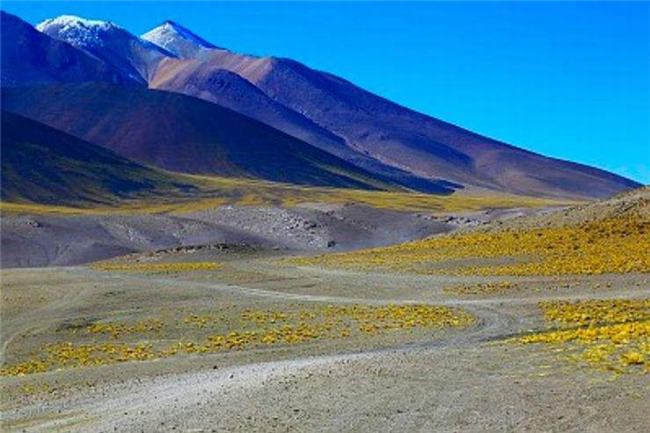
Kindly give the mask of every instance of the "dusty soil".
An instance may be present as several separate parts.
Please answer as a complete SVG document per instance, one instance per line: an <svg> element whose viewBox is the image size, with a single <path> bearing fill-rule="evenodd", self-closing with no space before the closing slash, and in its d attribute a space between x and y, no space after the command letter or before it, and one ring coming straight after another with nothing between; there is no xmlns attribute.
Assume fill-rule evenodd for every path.
<svg viewBox="0 0 650 433"><path fill-rule="evenodd" d="M238 259L228 262L222 269L193 275L146 275L94 271L84 267L3 270L2 338L5 360L11 361L56 338L57 330L74 318L135 318L177 311L204 311L228 306L277 309L326 303L395 304L412 302L459 306L478 317L476 324L468 328L398 333L393 335L338 340L201 355L181 355L165 359L62 370L19 377L3 377L2 417L6 431L160 432L169 431L497 431L646 431L649 376L625 375L615 378L611 374L559 359L543 347L513 345L502 340L543 325L536 306L539 299L624 298L650 296L650 285L645 275L628 275L575 278L518 278L516 290L498 294L462 296L444 290L445 286L476 283L476 277L431 277L326 271L315 268L280 267L273 258ZM20 299L35 299L28 305Z"/></svg>
<svg viewBox="0 0 650 433"><path fill-rule="evenodd" d="M130 245L118 262L166 262L216 260L223 266L210 271L154 273L103 271L84 266L2 269L1 338L3 364L9 365L24 361L52 342L94 343L147 341L156 344L201 338L210 329L188 326L183 320L189 315L216 314L228 324L247 310L308 310L319 306L424 304L458 308L474 316L475 321L467 327L412 328L376 334L355 334L345 338L313 340L296 344L276 344L198 354L182 354L150 360L61 369L25 375L0 377L2 428L8 432L401 432L405 431L468 432L647 432L650 377L639 369L620 375L567 359L545 345L516 345L511 338L547 327L537 305L541 300L634 299L650 297L650 276L642 274L548 277L494 277L440 276L334 270L295 266L280 258L287 254L309 254L328 249L324 240L338 239L336 248L351 248L363 242L392 242L455 226L471 229L491 218L517 225L519 211L437 217L369 211L356 207L310 207L283 211L263 207L253 211L235 208L180 217L85 217L81 219L18 217L3 222L3 228L23 224L4 239L27 239L28 251L40 251L40 265L85 256L78 251L67 256L44 242L61 245L83 232L92 240L106 232L107 245ZM154 317L165 322L164 332L118 337L84 335L86 325L101 321L136 321ZM508 284L494 292L471 291L478 284ZM46 228L61 238L26 235L26 231ZM18 253L3 251L3 258L17 259Z"/></svg>
<svg viewBox="0 0 650 433"><path fill-rule="evenodd" d="M186 246L200 246L210 244L245 244L259 251L342 251L356 248L386 245L424 237L454 229L453 225L419 214L376 209L353 204L322 207L306 206L289 209L249 206L223 206L207 211L177 215L164 214L150 215L93 215L71 216L35 215L2 215L0 236L0 258L3 268L46 266L60 266L81 264L137 252L148 252Z"/></svg>

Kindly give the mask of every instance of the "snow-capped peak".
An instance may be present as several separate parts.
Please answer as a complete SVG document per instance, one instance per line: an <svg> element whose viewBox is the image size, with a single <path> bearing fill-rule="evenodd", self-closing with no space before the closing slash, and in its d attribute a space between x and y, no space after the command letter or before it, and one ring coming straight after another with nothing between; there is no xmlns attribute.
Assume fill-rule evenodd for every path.
<svg viewBox="0 0 650 433"><path fill-rule="evenodd" d="M101 35L107 32L118 29L122 31L122 28L112 22L87 19L72 15L63 15L58 17L45 20L35 27L40 31L61 40L64 40L76 46L101 45L102 41Z"/></svg>
<svg viewBox="0 0 650 433"><path fill-rule="evenodd" d="M97 27L107 29L120 27L115 24L108 21L94 20L88 19L73 15L62 15L57 17L48 19L45 20L35 27L41 32L51 26L57 26L64 28L78 27L80 26L88 28Z"/></svg>
<svg viewBox="0 0 650 433"><path fill-rule="evenodd" d="M218 47L202 38L186 28L175 22L168 20L159 26L142 35L141 38L155 44L180 57L194 57L199 52L205 49L217 49Z"/></svg>

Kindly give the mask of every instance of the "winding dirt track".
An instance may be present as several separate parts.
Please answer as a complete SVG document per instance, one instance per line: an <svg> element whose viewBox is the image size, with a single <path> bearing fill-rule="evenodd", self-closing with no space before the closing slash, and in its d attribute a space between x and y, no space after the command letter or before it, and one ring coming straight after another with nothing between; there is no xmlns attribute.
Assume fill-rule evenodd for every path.
<svg viewBox="0 0 650 433"><path fill-rule="evenodd" d="M333 303L383 305L396 304L429 304L455 306L461 306L467 309L473 307L509 304L533 304L547 299L566 300L621 298L630 298L639 297L645 294L650 294L650 289L618 289L596 294L577 293L570 295L560 295L552 293L526 297L510 298L503 297L482 299L469 299L437 300L429 302L421 299L401 299L397 298L383 299L362 298L343 296L314 295L248 287L242 285L184 280L168 278L156 278L125 274L116 274L96 272L85 268L79 268L81 273L96 279L99 277L108 280L116 280L168 284L179 284L179 282L186 286L199 287L221 292L241 295L290 301L313 302L329 302ZM448 281L453 282L482 281L482 278L462 277L443 277ZM339 274L353 275L366 275L350 271L335 271ZM328 275L331 271L315 268L310 271ZM383 277L389 278L389 275L379 274ZM390 276L399 281L400 277Z"/></svg>
<svg viewBox="0 0 650 433"><path fill-rule="evenodd" d="M296 376L305 371L339 366L351 361L390 362L400 355L416 351L420 352L480 343L508 333L517 319L488 306L471 305L465 308L477 317L477 323L465 333L445 340L409 345L405 347L327 356L307 357L293 360L258 363L220 370L178 375L156 379L144 386L136 380L125 383L106 396L73 402L66 402L65 406L76 408L70 415L61 419L45 421L29 430L36 432L48 432L69 427L71 431L137 431L136 427L157 424L162 419L172 419L178 416L186 416L201 402L211 401L216 404L227 394L236 394L243 390L252 390L262 386L268 381L291 375ZM291 300L340 302L338 298L303 295L299 297L289 294L276 293L276 296ZM259 290L233 286L217 287L218 290L236 290L257 296L271 296L272 294ZM40 405L6 415L8 419L43 409ZM414 301L378 300L382 304L416 302ZM363 300L346 300L346 302L363 302Z"/></svg>
<svg viewBox="0 0 650 433"><path fill-rule="evenodd" d="M193 419L201 414L204 407L236 407L246 404L246 399L262 390L265 385L278 382L288 377L310 377L313 372L343 369L350 363L370 365L396 365L405 356L415 355L426 358L444 350L476 346L482 343L509 336L522 326L522 318L508 312L504 305L533 304L549 296L527 298L435 301L430 303L440 305L460 306L476 316L477 321L472 327L447 339L411 344L396 348L258 363L216 370L160 376L144 381L132 379L91 395L85 394L33 405L4 413L5 420L30 418L37 421L29 426L28 431L39 432L62 431L94 432L167 431L164 426L180 419ZM306 302L389 304L423 303L423 300L403 299L369 299L289 293L237 285L190 281L183 281L184 284L236 295ZM111 279L116 278L138 281L158 282L162 284L177 284L179 280L128 275L102 274L101 278ZM631 290L610 291L600 297L637 297L650 295L650 290ZM38 414L51 412L64 408L55 419L47 418L38 421ZM82 273L86 272L97 278L99 273L81 268ZM580 299L586 297L578 294L564 299ZM183 431L212 431L187 429Z"/></svg>

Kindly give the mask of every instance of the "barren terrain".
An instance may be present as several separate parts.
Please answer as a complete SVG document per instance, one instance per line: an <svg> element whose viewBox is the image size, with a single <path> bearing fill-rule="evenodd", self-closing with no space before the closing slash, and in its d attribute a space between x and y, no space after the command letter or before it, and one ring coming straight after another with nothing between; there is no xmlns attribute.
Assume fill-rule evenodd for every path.
<svg viewBox="0 0 650 433"><path fill-rule="evenodd" d="M336 267L330 259L312 256L318 250L222 246L139 252L90 265L2 270L3 426L6 431L152 432L285 431L626 431L645 431L649 398L647 325L649 318L650 279L646 271L514 276L443 272L458 267L458 262L443 264L440 272L386 271L382 266ZM436 217L425 219L466 234L517 227L528 230L554 220L553 227L624 215L632 208L642 224L647 210L646 192L613 201L540 216L518 217L518 211L504 213L512 218L483 224L486 213ZM191 220L216 223L212 213L195 213ZM264 211L245 215L255 222ZM477 257L474 261L490 264L494 259ZM242 218L234 207L227 216ZM306 210L293 210L291 215L305 215ZM332 226L319 220L323 232Z"/></svg>

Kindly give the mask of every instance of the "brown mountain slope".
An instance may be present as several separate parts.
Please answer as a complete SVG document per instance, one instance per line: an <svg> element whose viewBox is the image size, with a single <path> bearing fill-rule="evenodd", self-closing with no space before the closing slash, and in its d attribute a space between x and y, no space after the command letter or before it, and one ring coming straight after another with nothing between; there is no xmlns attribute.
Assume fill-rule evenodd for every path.
<svg viewBox="0 0 650 433"><path fill-rule="evenodd" d="M214 67L209 60L195 64L192 60L178 61L169 58L162 61L153 79L150 83L151 88L163 90L169 90L203 99L220 105L261 121L302 140L315 143L328 152L349 151L343 139L322 128L310 120L296 112L273 100L247 80L236 74L227 70Z"/></svg>
<svg viewBox="0 0 650 433"><path fill-rule="evenodd" d="M31 118L88 141L108 148L121 155L136 161L179 172L213 174L257 178L298 184L376 189L391 188L388 184L343 160L254 120L217 105L179 94L136 88L128 88L95 83L8 89L2 89L2 104L4 109Z"/></svg>
<svg viewBox="0 0 650 433"><path fill-rule="evenodd" d="M349 162L376 175L412 189L423 192L443 194L449 193L461 186L438 179L428 179L414 175L404 170L384 164L373 158L348 146L343 138L332 133L301 114L288 108L272 99L244 78L230 71L213 67L207 51L204 47L201 52L204 60L196 66L193 60L179 61L172 59L165 59L160 64L150 87L156 89L167 90L192 96L209 101L251 117Z"/></svg>
<svg viewBox="0 0 650 433"><path fill-rule="evenodd" d="M206 97L191 90L207 83L200 78L209 75L209 71L228 70L241 76L254 85L275 101L298 113L335 135L344 139L347 146L355 152L389 165L429 179L443 179L464 185L528 195L579 198L605 197L640 185L630 180L592 167L542 156L474 133L398 105L362 89L343 79L327 73L314 70L292 60L267 57L262 58L236 54L226 50L213 50L211 55L192 60L165 59L151 83L171 91L193 93L200 97ZM247 110L257 118L264 116L264 108L255 109L248 105ZM280 129L285 126L267 117L266 122Z"/></svg>

